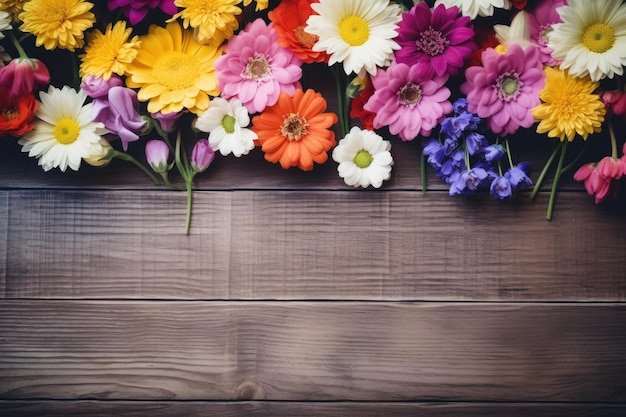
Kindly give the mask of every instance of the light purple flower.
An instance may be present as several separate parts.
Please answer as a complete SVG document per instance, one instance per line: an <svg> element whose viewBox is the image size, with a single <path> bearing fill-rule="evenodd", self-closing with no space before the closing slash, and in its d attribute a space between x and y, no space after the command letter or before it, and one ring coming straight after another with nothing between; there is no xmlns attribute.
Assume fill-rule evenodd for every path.
<svg viewBox="0 0 626 417"><path fill-rule="evenodd" d="M128 143L135 141L139 139L137 132L141 131L145 127L146 122L141 116L138 111L138 101L137 94L134 90L120 86L113 86L107 92L106 96L101 96L93 100L93 107L95 115L94 120L103 123L108 130L120 138L124 151L128 150ZM104 90L103 85L98 85Z"/></svg>
<svg viewBox="0 0 626 417"><path fill-rule="evenodd" d="M247 25L245 29L230 39L226 46L226 53L215 61L214 65L217 73L218 87L222 93L221 97L227 100L234 98L239 99L251 114L264 111L265 107L274 105L282 91L293 97L296 89L302 88L299 80L302 74L301 66L302 62L291 50L278 46L278 36L272 24L267 25L262 19L257 19Z"/></svg>
<svg viewBox="0 0 626 417"><path fill-rule="evenodd" d="M495 178L492 182L490 186L490 193L494 198L502 200L511 196L513 191L509 179L504 176L500 176Z"/></svg>
<svg viewBox="0 0 626 417"><path fill-rule="evenodd" d="M397 63L392 65L386 70L379 69L376 75L372 79L375 92L364 106L365 110L376 113L373 122L375 129L388 125L391 134L400 136L403 141L411 141L420 134L426 136L430 135L431 131L446 115L452 111L452 104L447 100L450 96L450 91L445 85L447 77L434 76L426 66L416 66L410 67L405 64Z"/></svg>
<svg viewBox="0 0 626 417"><path fill-rule="evenodd" d="M90 74L86 75L82 81L81 86L82 90L90 97L94 99L101 98L106 98L110 89L115 86L122 86L123 84L121 78L115 75L111 76L108 81L103 79L104 78L94 76Z"/></svg>
<svg viewBox="0 0 626 417"><path fill-rule="evenodd" d="M131 24L135 25L143 20L151 9L160 8L165 13L171 16L175 14L178 10L174 3L174 0L108 0L108 9L112 11L120 7L127 18L128 17Z"/></svg>
<svg viewBox="0 0 626 417"><path fill-rule="evenodd" d="M146 159L148 163L152 168L155 172L160 173L166 172L168 169L169 148L166 142L162 140L149 140L146 144L145 149Z"/></svg>
<svg viewBox="0 0 626 417"><path fill-rule="evenodd" d="M156 113L151 113L151 117L159 121L161 128L164 132L169 132L173 131L175 126L177 122L184 113L185 112L170 112L165 114L160 112Z"/></svg>
<svg viewBox="0 0 626 417"><path fill-rule="evenodd" d="M206 170L215 158L215 152L211 147L209 143L208 139L201 139L196 142L192 151L191 158L191 165L194 171L199 172Z"/></svg>
<svg viewBox="0 0 626 417"><path fill-rule="evenodd" d="M432 11L425 2L419 2L410 11L403 13L396 41L402 48L395 53L397 62L409 65L424 65L433 70L438 76L449 75L455 75L464 64L464 60L476 50L478 46L473 42L474 32L470 18L466 16L459 17L459 9L455 6L447 9L442 3Z"/></svg>
<svg viewBox="0 0 626 417"><path fill-rule="evenodd" d="M529 128L534 122L531 109L540 104L539 91L545 86L545 76L538 49L533 46L524 50L521 46L514 44L507 49L506 53L502 54L491 48L486 49L482 54L481 58L483 66L474 66L466 69L465 74L467 81L461 85L461 90L467 97L469 111L487 120L488 127L496 134L503 135L515 133L519 127Z"/></svg>

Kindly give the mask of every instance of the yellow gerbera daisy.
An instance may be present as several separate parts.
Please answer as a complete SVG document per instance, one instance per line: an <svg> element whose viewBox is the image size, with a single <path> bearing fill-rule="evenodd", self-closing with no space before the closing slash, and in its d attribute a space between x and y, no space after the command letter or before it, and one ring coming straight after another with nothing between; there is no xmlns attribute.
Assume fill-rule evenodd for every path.
<svg viewBox="0 0 626 417"><path fill-rule="evenodd" d="M59 47L73 52L77 48L81 48L84 44L84 32L94 25L95 15L90 12L94 4L80 0L30 0L23 5L23 10L18 17L24 22L20 27L22 31L30 33L36 36L36 46L43 46L49 50Z"/></svg>
<svg viewBox="0 0 626 417"><path fill-rule="evenodd" d="M255 10L258 11L267 9L269 0L256 0L256 6ZM252 0L243 0L243 3L244 7L249 5L250 3L251 5Z"/></svg>
<svg viewBox="0 0 626 417"><path fill-rule="evenodd" d="M597 82L592 81L589 77L579 78L570 75L567 70L563 70L546 66L545 71L547 76L545 88L540 91L540 98L543 103L531 110L535 120L539 121L536 131L541 134L547 132L549 137L558 137L562 142L566 138L571 142L578 133L585 141L590 134L600 132L606 111L600 96L594 93L598 86Z"/></svg>
<svg viewBox="0 0 626 417"><path fill-rule="evenodd" d="M220 44L225 40L229 39L233 36L234 32L239 26L236 16L242 13L240 8L236 6L242 0L175 0L174 4L178 7L183 9L167 22L171 22L178 18L182 18L184 28L190 27L194 29L196 38L200 43L209 43Z"/></svg>
<svg viewBox="0 0 626 417"><path fill-rule="evenodd" d="M186 109L196 114L200 114L209 107L210 95L215 96L219 95L214 66L214 62L222 53L222 47L212 44L202 44L194 38L193 32L183 29L177 22L171 22L165 28L153 25L149 29L149 33L139 37L141 46L134 61L126 66L126 85L131 88L139 88L138 97L139 101L148 101L148 111L152 113L164 113L179 112Z"/></svg>
<svg viewBox="0 0 626 417"><path fill-rule="evenodd" d="M79 55L82 61L80 67L80 75L83 77L88 74L108 80L113 73L122 76L125 74L125 67L133 61L137 54L137 49L140 45L137 35L128 41L133 29L126 27L126 21L118 21L114 26L109 23L104 33L97 29L88 35L88 42L85 50L85 54Z"/></svg>

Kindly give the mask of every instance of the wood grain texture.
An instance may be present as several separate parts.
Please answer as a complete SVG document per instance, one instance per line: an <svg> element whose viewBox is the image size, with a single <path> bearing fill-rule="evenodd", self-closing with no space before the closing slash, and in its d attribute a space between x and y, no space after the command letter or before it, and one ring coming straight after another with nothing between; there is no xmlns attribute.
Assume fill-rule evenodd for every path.
<svg viewBox="0 0 626 417"><path fill-rule="evenodd" d="M8 248L8 220L9 222L8 213L8 206L9 196L7 191L0 191L0 298L4 298L6 293L6 286L7 268L8 262L7 258Z"/></svg>
<svg viewBox="0 0 626 417"><path fill-rule="evenodd" d="M562 401L625 402L626 306L603 304L535 304L311 302L213 302L13 301L0 301L0 399L217 400L253 399L307 401L333 400L380 401Z"/></svg>
<svg viewBox="0 0 626 417"><path fill-rule="evenodd" d="M603 211L576 193L561 193L554 222L544 221L545 206L522 199L503 204L487 199L476 201L453 199L440 193L328 191L279 191L196 192L191 236L183 235L185 195L177 192L15 190L2 193L8 201L0 207L0 218L8 224L0 245L0 254L5 252L6 298L269 299L531 301L625 301L626 281L623 270L626 216Z"/></svg>
<svg viewBox="0 0 626 417"><path fill-rule="evenodd" d="M623 417L626 413L626 405L566 403L547 404L533 403L410 403L394 402L390 403L372 402L363 403L353 402L333 402L329 403L309 402L260 402L256 401L244 402L165 402L149 401L143 402L106 401L78 401L74 402L58 401L16 401L0 402L0 417L109 417L113 416L132 417L148 416L153 417L207 417L211 416L230 417L377 417L385 416L404 417L503 417L561 417L565 416L588 417Z"/></svg>

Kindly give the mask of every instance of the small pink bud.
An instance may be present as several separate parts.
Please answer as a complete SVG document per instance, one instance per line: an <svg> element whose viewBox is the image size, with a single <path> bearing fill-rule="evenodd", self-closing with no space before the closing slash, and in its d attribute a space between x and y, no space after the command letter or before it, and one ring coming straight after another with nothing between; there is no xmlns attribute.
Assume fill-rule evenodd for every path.
<svg viewBox="0 0 626 417"><path fill-rule="evenodd" d="M208 139L199 139L196 143L192 151L191 157L191 161L192 167L196 172L201 172L207 169L214 159L215 157L215 152L211 147L209 143Z"/></svg>
<svg viewBox="0 0 626 417"><path fill-rule="evenodd" d="M147 161L154 171L158 173L162 173L168 171L168 165L169 149L168 144L161 140L151 140L146 143L145 152Z"/></svg>

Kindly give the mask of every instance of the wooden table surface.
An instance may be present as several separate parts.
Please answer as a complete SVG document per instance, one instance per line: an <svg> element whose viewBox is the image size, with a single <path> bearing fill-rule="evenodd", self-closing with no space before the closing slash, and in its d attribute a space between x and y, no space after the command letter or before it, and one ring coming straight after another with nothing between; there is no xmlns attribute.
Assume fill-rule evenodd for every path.
<svg viewBox="0 0 626 417"><path fill-rule="evenodd" d="M525 192L506 202L451 197L429 169L428 192L421 192L419 142L393 141L394 168L392 180L379 190L356 190L344 185L332 160L308 173L283 169L264 161L260 149L243 158L220 158L197 180L190 236L184 236L185 194L154 186L141 172L119 160L104 168L83 167L79 173L42 172L33 159L25 159L14 140L2 139L0 146L0 416L314 416L440 416L626 416L626 218L623 205L596 206L580 184L564 181L552 223L545 220L547 190L532 203ZM529 138L535 161L547 157L545 139Z"/></svg>

